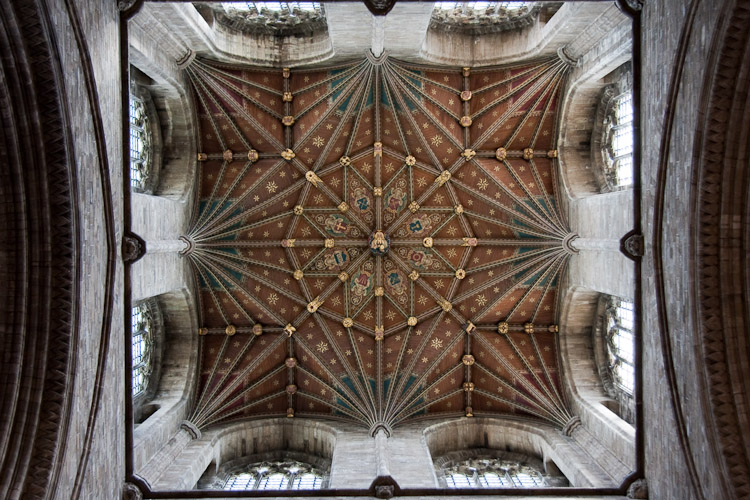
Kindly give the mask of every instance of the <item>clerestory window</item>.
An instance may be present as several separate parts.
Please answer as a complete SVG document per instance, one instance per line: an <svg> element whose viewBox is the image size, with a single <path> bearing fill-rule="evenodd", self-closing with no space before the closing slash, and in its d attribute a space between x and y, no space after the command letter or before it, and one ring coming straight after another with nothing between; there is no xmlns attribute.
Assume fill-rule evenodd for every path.
<svg viewBox="0 0 750 500"><path fill-rule="evenodd" d="M139 98L131 95L129 101L129 112L130 134L129 149L130 147L130 170L131 188L136 191L146 191L152 168L152 155L153 147L149 119L144 102Z"/></svg>
<svg viewBox="0 0 750 500"><path fill-rule="evenodd" d="M229 474L223 487L224 490L238 491L255 490L321 490L326 478L323 472L307 464L295 461L271 462L267 461L249 465L236 472Z"/></svg>
<svg viewBox="0 0 750 500"><path fill-rule="evenodd" d="M632 303L612 296L608 301L606 308L606 345L609 370L613 381L619 390L623 391L629 395L633 395L634 387L634 339L633 335L634 313Z"/></svg>
<svg viewBox="0 0 750 500"><path fill-rule="evenodd" d="M632 185L633 181L633 114L632 91L628 90L614 98L612 112L607 116L605 163L607 181L615 189Z"/></svg>
<svg viewBox="0 0 750 500"><path fill-rule="evenodd" d="M435 8L442 10L452 10L459 9L465 12L481 12L485 14L499 14L503 12L512 13L529 9L537 2L521 1L464 1L442 1L435 3Z"/></svg>
<svg viewBox="0 0 750 500"><path fill-rule="evenodd" d="M450 488L518 488L541 487L548 486L542 473L535 468L517 461L488 458L473 458L452 465L443 469L446 485Z"/></svg>
<svg viewBox="0 0 750 500"><path fill-rule="evenodd" d="M239 1L237 2L223 2L222 5L229 10L240 10L259 13L265 9L272 12L279 11L295 12L295 10L302 11L313 11L320 9L320 2L289 2L285 1L277 2L257 2Z"/></svg>
<svg viewBox="0 0 750 500"><path fill-rule="evenodd" d="M155 318L154 319L156 305L148 301L139 303L131 309L132 347L132 387L133 395L137 396L145 391L151 374L153 369L153 354L154 340Z"/></svg>

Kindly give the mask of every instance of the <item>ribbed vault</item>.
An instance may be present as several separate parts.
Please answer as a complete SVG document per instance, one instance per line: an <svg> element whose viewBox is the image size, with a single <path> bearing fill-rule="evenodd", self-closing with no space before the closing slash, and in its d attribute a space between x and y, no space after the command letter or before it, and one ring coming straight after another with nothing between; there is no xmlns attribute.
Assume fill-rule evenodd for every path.
<svg viewBox="0 0 750 500"><path fill-rule="evenodd" d="M570 231L560 209L557 190L556 132L558 103L569 66L555 58L496 68L436 68L405 63L384 56L326 68L284 70L231 66L194 58L186 66L198 109L200 182L186 251L198 280L202 325L200 385L190 421L199 428L230 420L277 416L345 419L369 427L382 423L391 427L407 420L482 415L513 415L542 420L562 428L572 420L561 390L555 333L557 281L567 262Z"/></svg>

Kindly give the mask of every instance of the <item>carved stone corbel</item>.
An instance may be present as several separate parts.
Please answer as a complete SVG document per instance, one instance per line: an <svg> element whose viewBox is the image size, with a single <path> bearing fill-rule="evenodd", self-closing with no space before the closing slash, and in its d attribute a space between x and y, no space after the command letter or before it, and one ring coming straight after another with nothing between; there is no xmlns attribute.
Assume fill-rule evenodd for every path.
<svg viewBox="0 0 750 500"><path fill-rule="evenodd" d="M143 500L143 494L139 488L134 484L129 482L125 482L122 487L122 500Z"/></svg>
<svg viewBox="0 0 750 500"><path fill-rule="evenodd" d="M137 261L145 255L146 251L146 242L141 237L136 234L131 232L124 235L122 240L121 249L121 253L123 261L128 264L131 264Z"/></svg>
<svg viewBox="0 0 750 500"><path fill-rule="evenodd" d="M620 242L620 251L626 256L632 260L640 260L644 254L644 238L642 234L633 230L624 235Z"/></svg>

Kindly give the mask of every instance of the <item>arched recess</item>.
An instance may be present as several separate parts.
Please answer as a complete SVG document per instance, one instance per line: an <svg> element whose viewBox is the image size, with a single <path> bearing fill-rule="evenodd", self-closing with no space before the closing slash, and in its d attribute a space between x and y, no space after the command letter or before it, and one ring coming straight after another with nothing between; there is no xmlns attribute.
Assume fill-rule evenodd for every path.
<svg viewBox="0 0 750 500"><path fill-rule="evenodd" d="M338 431L331 425L317 421L296 418L282 419L277 418L242 422L227 425L205 431L201 436L187 444L181 452L153 485L154 490L169 489L185 490L195 488L202 476L207 480L225 467L226 464L235 464L239 460L245 460L249 463L275 458L284 455L309 463L323 465L330 464L335 448Z"/></svg>
<svg viewBox="0 0 750 500"><path fill-rule="evenodd" d="M562 306L560 315L559 336L561 363L564 373L565 389L574 413L581 418L582 426L607 450L615 456L618 460L631 469L635 469L635 429L609 408L614 403L605 391L596 362L595 349L595 337L597 326L601 321L599 309L601 293L582 287L566 287L566 293L561 300Z"/></svg>
<svg viewBox="0 0 750 500"><path fill-rule="evenodd" d="M571 74L562 102L564 103L560 117L558 145L559 162L561 169L561 181L569 198L576 199L609 191L604 173L601 169L601 160L594 157L592 152L601 133L601 127L597 131L596 122L604 119L603 110L600 110L605 88L609 85L622 86L622 81L627 79L628 65L632 57L632 32L629 19L614 6L610 5L609 15L619 23L610 32L602 36L598 43L579 58L577 66Z"/></svg>
<svg viewBox="0 0 750 500"><path fill-rule="evenodd" d="M704 447L693 449L703 456L695 457L698 464L709 462L720 478L715 483L725 485L721 494L704 482L704 495L716 498L747 498L750 494L750 381L750 337L747 332L750 321L750 169L750 85L750 6L745 2L726 2L722 11L706 68L707 74L698 107L699 115L693 148L694 173L688 198L691 202L690 265L689 276L696 307L693 314L696 327L690 331L698 353L695 367L699 374L701 407L711 452L707 453ZM697 404L686 410L692 419Z"/></svg>
<svg viewBox="0 0 750 500"><path fill-rule="evenodd" d="M546 424L526 422L512 419L472 418L449 421L427 427L423 433L428 448L433 460L457 451L477 449L504 450L533 457L541 461L545 469L556 472L558 470L567 478L571 486L584 487L613 487L615 483L605 470L601 468L589 453L574 440Z"/></svg>
<svg viewBox="0 0 750 500"><path fill-rule="evenodd" d="M542 461L541 457L504 450L476 448L475 449L454 451L435 459L433 463L440 487L460 489L467 488L489 488L512 487L516 488L533 487L567 487L569 483L552 460Z"/></svg>
<svg viewBox="0 0 750 500"><path fill-rule="evenodd" d="M163 144L161 130L161 122L153 98L148 88L151 84L151 80L135 67L130 66L130 117L131 137L130 141L131 171L131 190L152 195L158 189L160 168L163 162ZM138 154L134 150L134 133L139 136L138 142L146 142L135 149L144 149L148 150L146 164L140 169L133 167L133 156ZM133 120L140 114L144 115L145 120ZM138 134L139 129L144 130L146 138ZM139 175L133 170L140 170L146 171ZM134 124L133 121L146 121L141 124Z"/></svg>
<svg viewBox="0 0 750 500"><path fill-rule="evenodd" d="M218 6L173 2L146 2L133 20L144 27L148 33L160 32L160 42L183 47L183 52L174 58L180 58L189 48L204 57L231 63L253 64L264 66L295 66L323 61L333 56L334 52L325 20L306 26L288 27L291 31L287 34L276 35L273 30L247 28L243 29L225 15L217 15Z"/></svg>
<svg viewBox="0 0 750 500"><path fill-rule="evenodd" d="M0 393L0 498L50 498L56 493L65 497L62 474L66 448L75 450L75 444L67 444L75 400L82 400L80 421L90 417L85 408L88 396L86 384L76 379L79 350L80 303L86 303L85 286L104 294L112 284L113 268L101 261L101 274L81 262L81 243L85 241L79 208L84 206L76 182L81 176L75 155L87 156L90 172L86 179L92 195L103 195L98 175L106 170L106 156L97 156L97 141L87 136L88 128L76 138L71 123L90 124L92 110L85 104L72 111L69 106L58 40L48 11L38 2L1 2L0 7L0 95L0 155L3 164L0 176L0 268L3 284L0 294L0 355L3 377ZM112 211L102 206L101 235L85 233L93 245L99 245L100 255L108 255ZM89 331L94 338L97 326L108 334L109 313L100 314L112 304L100 299L98 323ZM79 84L86 88L86 71L78 69ZM91 443L82 431L74 441ZM93 359L98 353L86 353ZM75 54L77 46L68 49Z"/></svg>
<svg viewBox="0 0 750 500"><path fill-rule="evenodd" d="M296 66L321 62L334 56L334 50L328 30L324 5L315 2L316 8L308 10L298 10L292 15L287 11L264 11L261 16L254 12L226 8L220 4L196 3L195 8L206 23L201 23L193 20L192 29L200 29L211 53L204 53L200 46L195 48L203 54L216 59L265 66Z"/></svg>
<svg viewBox="0 0 750 500"><path fill-rule="evenodd" d="M130 80L140 93L148 93L158 120L161 146L161 156L157 165L158 181L151 190L152 194L188 204L195 179L197 168L197 144L194 132L195 128L193 106L184 75L178 68L177 61L188 52L188 48L167 34L154 29L152 20L141 11L149 10L145 4L139 13L128 21L128 58L131 70Z"/></svg>
<svg viewBox="0 0 750 500"><path fill-rule="evenodd" d="M432 19L419 55L427 62L459 66L483 66L509 63L531 58L555 55L559 47L565 46L586 25L595 21L605 7L591 4L587 5L572 3L559 4L539 2L534 2L539 4L531 9L530 15L516 20L510 19L496 24L470 30L463 28L461 21L457 19L454 28L444 21Z"/></svg>
<svg viewBox="0 0 750 500"><path fill-rule="evenodd" d="M157 465L152 462L164 459L159 456L159 452L180 428L180 424L191 412L190 402L197 383L198 341L198 327L197 314L193 305L195 301L189 289L182 289L160 295L154 299L158 303L161 313L163 328L161 362L154 392L142 401L136 401L133 408L136 425L133 434L133 469L137 475L145 468L152 468ZM154 410L152 414L143 419L142 405L150 405L149 411ZM139 415L143 422L137 422Z"/></svg>

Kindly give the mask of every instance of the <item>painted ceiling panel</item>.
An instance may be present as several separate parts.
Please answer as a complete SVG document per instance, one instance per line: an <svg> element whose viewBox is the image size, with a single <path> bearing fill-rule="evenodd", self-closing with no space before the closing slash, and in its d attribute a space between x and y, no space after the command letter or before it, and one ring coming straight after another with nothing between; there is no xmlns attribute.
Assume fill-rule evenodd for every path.
<svg viewBox="0 0 750 500"><path fill-rule="evenodd" d="M200 183L187 252L200 290L201 340L200 386L192 420L199 428L237 419L279 416L344 419L365 426L394 425L420 418L449 418L477 415L515 415L544 420L562 428L571 418L560 387L555 324L557 283L570 255L565 243L570 232L558 204L555 144L558 100L568 68L556 58L505 67L480 69L420 67L389 58L367 58L337 67L287 70L230 66L197 58L187 68L198 110Z"/></svg>

